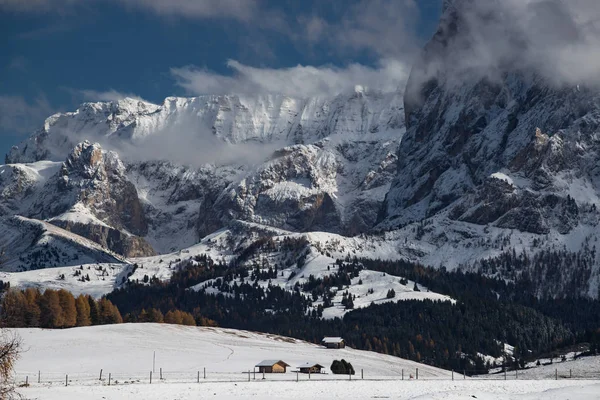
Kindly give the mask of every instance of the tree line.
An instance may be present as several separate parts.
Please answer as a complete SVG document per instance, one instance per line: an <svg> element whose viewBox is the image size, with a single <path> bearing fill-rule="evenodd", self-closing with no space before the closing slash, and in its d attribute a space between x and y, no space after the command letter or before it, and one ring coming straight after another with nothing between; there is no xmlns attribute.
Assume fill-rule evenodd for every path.
<svg viewBox="0 0 600 400"><path fill-rule="evenodd" d="M192 326L200 325L215 326L215 322L201 316L196 317L190 313L173 308L164 313L154 308L144 309L122 316L118 307L105 297L97 300L90 296L82 294L76 297L70 292L64 289L55 290L47 289L42 293L36 288L29 288L22 290L6 288L0 303L0 323L2 327L16 328L29 327L37 327L51 329L59 329L97 325L143 322L165 323Z"/></svg>

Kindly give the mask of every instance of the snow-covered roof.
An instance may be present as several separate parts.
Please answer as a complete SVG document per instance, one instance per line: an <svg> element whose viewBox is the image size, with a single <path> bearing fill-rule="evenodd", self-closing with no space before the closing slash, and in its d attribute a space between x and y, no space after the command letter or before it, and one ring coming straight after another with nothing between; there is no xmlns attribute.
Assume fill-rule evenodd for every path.
<svg viewBox="0 0 600 400"><path fill-rule="evenodd" d="M325 367L317 363L312 363L308 362L298 366L297 368L307 368L318 367L323 368Z"/></svg>
<svg viewBox="0 0 600 400"><path fill-rule="evenodd" d="M343 338L339 337L326 337L321 341L324 343L340 343L344 341Z"/></svg>
<svg viewBox="0 0 600 400"><path fill-rule="evenodd" d="M259 367L267 367L272 366L276 364L282 364L286 366L288 366L290 365L286 363L281 360L264 360L254 366Z"/></svg>

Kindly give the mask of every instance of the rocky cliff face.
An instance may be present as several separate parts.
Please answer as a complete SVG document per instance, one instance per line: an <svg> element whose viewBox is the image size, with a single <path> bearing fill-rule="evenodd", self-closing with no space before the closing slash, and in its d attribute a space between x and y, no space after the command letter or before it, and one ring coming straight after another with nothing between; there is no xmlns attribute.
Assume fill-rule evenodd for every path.
<svg viewBox="0 0 600 400"><path fill-rule="evenodd" d="M532 66L519 63L509 57L498 58L493 66L460 62L457 58L469 53L471 47L488 44L493 50L493 39L472 28L486 18L503 18L496 15L477 15L469 10L470 0L446 2L446 10L439 29L415 66L408 84L405 98L407 131L398 153L398 173L386 198L386 202L381 218L382 226L388 228L422 220L447 210L453 219L543 234L553 229L566 233L576 226L581 213L598 203L598 184L595 172L598 146L600 91L595 87L552 82ZM510 31L506 40L512 44Z"/></svg>
<svg viewBox="0 0 600 400"><path fill-rule="evenodd" d="M22 144L13 148L7 158L16 174L23 166L67 159L54 177L35 180L38 189L30 197L31 206L26 210L16 209L12 204L28 190L26 180L12 179L3 205L7 212L47 220L85 236L122 254L143 255L151 252L151 247L160 252L173 251L194 244L201 238L238 219L298 232L316 230L352 234L368 231L374 224L384 196L394 175L397 148L404 132L404 116L401 93L380 93L358 88L354 92L330 98L297 99L274 95L250 97L230 96L206 96L194 98L167 98L161 106L130 99L109 103L86 103L74 112L49 117L43 128ZM129 243L119 247L118 241Z"/></svg>

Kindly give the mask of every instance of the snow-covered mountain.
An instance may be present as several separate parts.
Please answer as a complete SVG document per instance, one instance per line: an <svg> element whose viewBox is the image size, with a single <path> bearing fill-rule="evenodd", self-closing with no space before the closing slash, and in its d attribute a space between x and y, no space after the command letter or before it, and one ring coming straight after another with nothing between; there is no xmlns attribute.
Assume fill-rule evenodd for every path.
<svg viewBox="0 0 600 400"><path fill-rule="evenodd" d="M138 256L181 249L238 219L295 231L321 230L350 234L367 231L374 223L395 169L397 147L404 131L401 93L380 93L357 87L356 91L331 98L296 99L272 95L250 97L228 96L208 96L192 98L167 98L161 106L131 99L105 103L86 103L74 112L54 115L46 120L44 127L8 154L5 169L11 173L4 181L2 209L6 215L18 214L45 220L89 238L123 255ZM42 177L38 171L49 171Z"/></svg>
<svg viewBox="0 0 600 400"><path fill-rule="evenodd" d="M472 0L447 0L439 28L415 65L405 91L381 93L362 88L330 98L297 99L279 95L168 97L161 106L133 99L104 103L86 103L74 112L52 115L32 137L12 149L0 171L0 214L47 221L130 258L172 253L195 245L212 233L230 229L236 247L248 245L258 230L265 236L291 236L304 232L312 247L327 246L332 255L412 260L436 267L478 270L508 279L526 278L534 282L538 296L573 294L598 298L600 263L595 248L599 235L600 90L593 83L551 79L536 60L518 58L519 52L500 53L492 62L477 59L482 48L498 48L498 40L508 40L509 47L529 51L535 42L519 39L518 29L498 37L498 30L509 26L510 14L474 8ZM166 270L161 256L151 262L159 274ZM233 249L221 248L212 256L229 257ZM561 16L562 8L548 10Z"/></svg>

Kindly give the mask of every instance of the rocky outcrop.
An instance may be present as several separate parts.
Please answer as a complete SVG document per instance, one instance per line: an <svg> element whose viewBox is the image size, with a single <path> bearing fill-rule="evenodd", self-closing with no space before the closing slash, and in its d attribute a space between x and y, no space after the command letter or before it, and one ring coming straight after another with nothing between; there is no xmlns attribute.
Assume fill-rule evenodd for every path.
<svg viewBox="0 0 600 400"><path fill-rule="evenodd" d="M599 154L597 137L600 105L600 92L597 88L553 82L535 68L512 59L509 53L495 59L493 64L466 63L459 58L476 56L478 46L497 46L498 38L479 30L488 17L490 26L497 26L505 16L501 13L478 13L470 0L446 2L446 9L439 28L412 71L405 95L407 130L398 152L398 169L379 219L381 229L389 229L448 212L450 217L478 224L496 224L501 227L544 234L553 228L563 233L577 225L577 206L589 206L597 200L597 190L593 171ZM513 188L489 178L496 173L504 174L517 184ZM513 32L509 31L503 40L511 41Z"/></svg>
<svg viewBox="0 0 600 400"><path fill-rule="evenodd" d="M51 221L52 224L68 231L89 239L116 253L126 257L139 257L152 256L156 254L155 250L141 237L132 235L108 226L90 223L81 223L56 219Z"/></svg>
<svg viewBox="0 0 600 400"><path fill-rule="evenodd" d="M92 144L86 141L77 145L60 168L58 172L46 180L42 187L38 188L32 196L34 200L30 208L24 212L27 216L39 219L50 219L53 224L88 238L120 254L128 256L135 254L139 256L154 254L154 250L141 237L147 233L148 226L144 211L135 187L126 177L126 169L115 152L104 152L98 144Z"/></svg>

